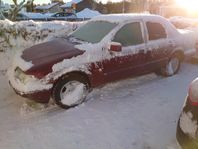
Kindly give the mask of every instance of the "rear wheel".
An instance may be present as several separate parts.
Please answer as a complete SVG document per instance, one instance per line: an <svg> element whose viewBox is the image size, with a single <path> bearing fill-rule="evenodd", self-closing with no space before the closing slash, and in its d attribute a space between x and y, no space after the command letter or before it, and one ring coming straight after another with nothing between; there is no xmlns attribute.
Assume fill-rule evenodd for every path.
<svg viewBox="0 0 198 149"><path fill-rule="evenodd" d="M78 105L82 103L85 99L89 91L89 85L85 78L84 77L79 75L72 75L74 76L63 77L56 83L53 89L52 93L52 97L57 105L61 107L62 108L66 109L77 106Z"/></svg>
<svg viewBox="0 0 198 149"><path fill-rule="evenodd" d="M176 53L172 55L164 67L161 68L159 72L160 72L161 75L166 76L171 76L175 74L179 71L181 62L181 60L180 56Z"/></svg>

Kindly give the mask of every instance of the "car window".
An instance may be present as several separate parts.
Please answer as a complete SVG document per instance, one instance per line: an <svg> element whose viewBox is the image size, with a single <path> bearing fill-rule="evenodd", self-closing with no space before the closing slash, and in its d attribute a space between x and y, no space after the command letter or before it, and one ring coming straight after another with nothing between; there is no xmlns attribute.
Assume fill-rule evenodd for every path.
<svg viewBox="0 0 198 149"><path fill-rule="evenodd" d="M68 17L66 16L71 16L73 14L71 13L65 13L64 17L65 16Z"/></svg>
<svg viewBox="0 0 198 149"><path fill-rule="evenodd" d="M55 13L55 17L61 17L63 15L61 13L57 13L56 15Z"/></svg>
<svg viewBox="0 0 198 149"><path fill-rule="evenodd" d="M17 14L17 18L18 17L22 18L24 16L21 14Z"/></svg>
<svg viewBox="0 0 198 149"><path fill-rule="evenodd" d="M132 22L134 23L130 23L123 26L116 34L113 41L116 42L118 42L122 44L122 46L126 46L135 45L143 43L143 39L142 35L141 26L139 22Z"/></svg>
<svg viewBox="0 0 198 149"><path fill-rule="evenodd" d="M73 33L70 35L76 38L80 40L85 41L92 43L97 43L101 41L117 24L115 23L111 23L107 21L91 21L87 23L81 27Z"/></svg>
<svg viewBox="0 0 198 149"><path fill-rule="evenodd" d="M146 24L148 32L149 38L149 40L155 40L163 38L166 38L167 36L165 29L160 23L148 22Z"/></svg>

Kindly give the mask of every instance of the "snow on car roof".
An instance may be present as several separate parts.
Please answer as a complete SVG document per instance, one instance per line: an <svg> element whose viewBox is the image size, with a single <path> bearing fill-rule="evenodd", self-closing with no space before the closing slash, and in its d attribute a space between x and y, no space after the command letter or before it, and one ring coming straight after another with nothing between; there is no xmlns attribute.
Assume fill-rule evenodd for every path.
<svg viewBox="0 0 198 149"><path fill-rule="evenodd" d="M173 24L170 23L170 21L163 17L158 15L149 14L139 13L129 13L127 14L115 14L101 15L97 16L92 19L92 21L107 21L113 23L121 23L132 20L141 20L148 21L156 23L160 23L162 25L167 29L168 35L174 37L172 36L176 36L178 35L178 31L176 29L173 25Z"/></svg>
<svg viewBox="0 0 198 149"><path fill-rule="evenodd" d="M159 21L166 19L158 15L148 14L143 14L137 13L139 14L133 13L129 13L127 14L116 14L102 15L98 16L91 20L99 21L97 20L106 21L114 22L118 23L132 19L142 19L146 20L144 19L149 20L161 20Z"/></svg>

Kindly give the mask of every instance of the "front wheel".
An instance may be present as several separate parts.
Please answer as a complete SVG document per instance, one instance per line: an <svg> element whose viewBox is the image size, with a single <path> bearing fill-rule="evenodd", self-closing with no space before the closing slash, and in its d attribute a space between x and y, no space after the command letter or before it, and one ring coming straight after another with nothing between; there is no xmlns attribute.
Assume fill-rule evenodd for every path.
<svg viewBox="0 0 198 149"><path fill-rule="evenodd" d="M52 96L56 104L62 108L66 109L77 106L78 105L82 103L85 99L89 91L89 86L85 79L83 77L79 76L73 76L69 77L64 77L59 80L55 85L53 89Z"/></svg>
<svg viewBox="0 0 198 149"><path fill-rule="evenodd" d="M161 74L164 76L171 76L175 74L179 71L181 62L179 55L175 54L174 53L164 67L161 68Z"/></svg>

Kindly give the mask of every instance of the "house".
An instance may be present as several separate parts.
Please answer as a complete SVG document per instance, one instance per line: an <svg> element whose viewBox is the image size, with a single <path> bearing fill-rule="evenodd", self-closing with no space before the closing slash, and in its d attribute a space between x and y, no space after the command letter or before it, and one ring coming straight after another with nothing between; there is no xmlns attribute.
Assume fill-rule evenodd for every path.
<svg viewBox="0 0 198 149"><path fill-rule="evenodd" d="M90 19L96 16L102 15L101 14L101 13L95 10L92 10L88 8L85 8L85 9L81 11L76 14L78 18L83 19L83 20L86 19Z"/></svg>
<svg viewBox="0 0 198 149"><path fill-rule="evenodd" d="M51 13L60 12L61 10L60 5L62 4L58 2L54 3L53 3L46 5L36 6L34 10L37 12L42 13Z"/></svg>
<svg viewBox="0 0 198 149"><path fill-rule="evenodd" d="M68 2L67 2L63 5L59 6L63 9L62 10L67 12L68 11L72 11L73 8L76 12L79 12L85 9L86 8L92 9L94 10L96 9L98 4L93 0L72 0Z"/></svg>
<svg viewBox="0 0 198 149"><path fill-rule="evenodd" d="M7 11L12 7L10 5L5 3L1 3L0 7L3 11Z"/></svg>

